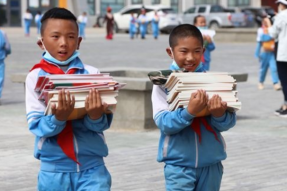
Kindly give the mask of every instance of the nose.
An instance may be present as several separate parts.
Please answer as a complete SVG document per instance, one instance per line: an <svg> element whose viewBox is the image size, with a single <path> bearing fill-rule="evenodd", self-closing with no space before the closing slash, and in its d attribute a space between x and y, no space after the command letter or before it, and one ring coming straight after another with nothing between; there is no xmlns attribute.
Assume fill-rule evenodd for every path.
<svg viewBox="0 0 287 191"><path fill-rule="evenodd" d="M60 40L60 46L62 47L66 47L68 42L67 38L63 37L61 37Z"/></svg>
<svg viewBox="0 0 287 191"><path fill-rule="evenodd" d="M186 59L188 61L193 61L194 60L194 56L192 52L191 52L187 54Z"/></svg>

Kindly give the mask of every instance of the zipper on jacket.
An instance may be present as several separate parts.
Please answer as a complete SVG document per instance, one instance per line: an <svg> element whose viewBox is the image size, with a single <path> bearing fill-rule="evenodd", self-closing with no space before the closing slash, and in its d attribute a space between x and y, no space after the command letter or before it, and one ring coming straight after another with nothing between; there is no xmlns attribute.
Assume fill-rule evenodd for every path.
<svg viewBox="0 0 287 191"><path fill-rule="evenodd" d="M42 147L46 139L45 137L41 137L39 140L37 145L39 150L42 150Z"/></svg>
<svg viewBox="0 0 287 191"><path fill-rule="evenodd" d="M76 156L76 159L79 163L78 156L78 152L79 150L77 140L75 136L74 135L75 146L76 154L75 152ZM77 165L77 172L80 172L80 168L78 162Z"/></svg>
<svg viewBox="0 0 287 191"><path fill-rule="evenodd" d="M168 147L170 136L168 135L167 134L164 140L163 153L163 157L167 157L167 153Z"/></svg>
<svg viewBox="0 0 287 191"><path fill-rule="evenodd" d="M198 146L197 135L194 131L195 139L195 148L196 146L195 150L196 148L196 153L195 164L195 168L197 168L198 164Z"/></svg>

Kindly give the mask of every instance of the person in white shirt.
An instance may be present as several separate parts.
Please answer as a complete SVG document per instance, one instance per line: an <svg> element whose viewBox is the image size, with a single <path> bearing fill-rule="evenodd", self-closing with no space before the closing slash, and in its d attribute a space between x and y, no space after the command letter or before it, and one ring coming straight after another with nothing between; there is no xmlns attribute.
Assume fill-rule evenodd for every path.
<svg viewBox="0 0 287 191"><path fill-rule="evenodd" d="M31 23L33 19L32 13L31 15L29 8L28 10L27 8L26 12L23 17L24 21L25 35L26 36L30 36L30 29Z"/></svg>
<svg viewBox="0 0 287 191"><path fill-rule="evenodd" d="M83 38L84 39L86 38L85 33L85 28L88 21L87 13L85 12L83 12L82 15L80 15L77 19L77 20L79 27L79 36Z"/></svg>
<svg viewBox="0 0 287 191"><path fill-rule="evenodd" d="M279 78L280 79L283 92L284 96L284 102L280 109L276 110L275 113L281 117L287 117L287 74L286 76L287 70L287 0L277 0L276 2L278 5L278 13L275 18L273 25L271 23L269 19L267 17L265 20L267 24L268 28L268 31L271 37L275 39L278 43L276 59Z"/></svg>

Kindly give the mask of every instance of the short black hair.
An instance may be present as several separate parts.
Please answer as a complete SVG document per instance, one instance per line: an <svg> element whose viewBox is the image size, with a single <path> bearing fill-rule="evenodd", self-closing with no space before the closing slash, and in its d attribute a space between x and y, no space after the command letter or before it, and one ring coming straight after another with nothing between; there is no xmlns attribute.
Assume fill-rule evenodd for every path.
<svg viewBox="0 0 287 191"><path fill-rule="evenodd" d="M60 8L57 7L49 9L46 13L45 11L45 13L41 19L41 33L42 35L47 21L49 19L59 19L70 20L74 22L78 29L77 19L73 13L68 10L64 8Z"/></svg>
<svg viewBox="0 0 287 191"><path fill-rule="evenodd" d="M170 34L169 39L169 44L171 48L174 48L177 44L179 38L194 37L198 39L202 45L203 47L203 39L202 35L200 31L196 26L188 24L181 24L174 28Z"/></svg>
<svg viewBox="0 0 287 191"><path fill-rule="evenodd" d="M197 23L197 19L201 17L205 17L201 15L196 15L198 16L194 17L193 24L195 25Z"/></svg>

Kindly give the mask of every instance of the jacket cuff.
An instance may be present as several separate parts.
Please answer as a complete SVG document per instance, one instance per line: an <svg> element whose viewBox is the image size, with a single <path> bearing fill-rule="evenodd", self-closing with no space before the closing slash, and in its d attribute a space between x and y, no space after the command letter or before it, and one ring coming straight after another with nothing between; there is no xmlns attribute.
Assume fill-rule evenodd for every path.
<svg viewBox="0 0 287 191"><path fill-rule="evenodd" d="M61 121L57 119L56 119L55 115L52 115L51 120L51 122L57 126L64 126L66 122L67 121Z"/></svg>
<svg viewBox="0 0 287 191"><path fill-rule="evenodd" d="M225 120L227 113L226 112L222 115L224 116L218 117L214 117L213 115L214 120L218 122L223 122Z"/></svg>
<svg viewBox="0 0 287 191"><path fill-rule="evenodd" d="M93 124L100 123L103 119L104 115L103 115L99 118L95 120L91 119L88 114L87 116L86 114L86 119L87 119L89 123L95 123Z"/></svg>
<svg viewBox="0 0 287 191"><path fill-rule="evenodd" d="M187 109L183 109L181 113L182 118L188 121L192 120L195 116L194 116L187 111Z"/></svg>

